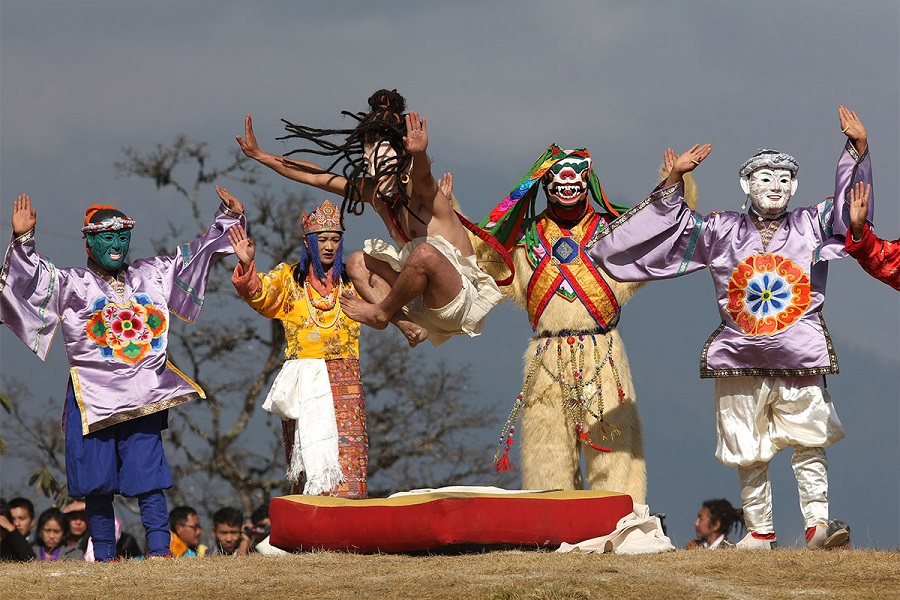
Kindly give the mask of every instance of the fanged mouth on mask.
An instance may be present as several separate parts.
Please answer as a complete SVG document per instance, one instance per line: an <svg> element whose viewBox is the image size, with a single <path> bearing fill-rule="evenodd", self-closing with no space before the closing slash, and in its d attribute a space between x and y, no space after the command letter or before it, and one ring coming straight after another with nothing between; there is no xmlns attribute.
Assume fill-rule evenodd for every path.
<svg viewBox="0 0 900 600"><path fill-rule="evenodd" d="M580 199L579 197L585 194L586 189L584 185L580 183L576 183L574 184L551 184L548 188L548 194L552 197L565 202L570 202Z"/></svg>

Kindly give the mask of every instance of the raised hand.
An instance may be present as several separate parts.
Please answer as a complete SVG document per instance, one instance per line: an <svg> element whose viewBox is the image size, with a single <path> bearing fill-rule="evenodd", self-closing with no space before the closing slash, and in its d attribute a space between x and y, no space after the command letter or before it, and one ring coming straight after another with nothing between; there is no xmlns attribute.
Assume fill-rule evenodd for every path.
<svg viewBox="0 0 900 600"><path fill-rule="evenodd" d="M839 114L841 130L853 143L859 153L862 154L865 150L867 146L867 131L855 112L841 105L839 107Z"/></svg>
<svg viewBox="0 0 900 600"><path fill-rule="evenodd" d="M850 203L849 212L851 223L852 236L856 240L860 240L863 234L868 215L868 206L871 190L871 185L866 185L862 182L857 182L856 186L851 186L850 191Z"/></svg>
<svg viewBox="0 0 900 600"><path fill-rule="evenodd" d="M242 214L244 210L242 204L231 194L227 190L216 185L215 188L219 197L228 209L234 212L240 213Z"/></svg>
<svg viewBox="0 0 900 600"><path fill-rule="evenodd" d="M245 135L243 138L238 135L236 139L245 155L250 158L256 160L260 160L265 153L261 150L259 146L253 130L251 115L248 114L245 119Z"/></svg>
<svg viewBox="0 0 900 600"><path fill-rule="evenodd" d="M412 112L405 116L407 130L407 134L403 139L404 145L407 151L411 154L415 154L425 152L428 146L427 123L425 119L420 120L418 113Z"/></svg>
<svg viewBox="0 0 900 600"><path fill-rule="evenodd" d="M36 224L36 210L31 207L30 195L25 194L21 194L14 203L12 218L12 225L15 237L20 236L34 228Z"/></svg>
<svg viewBox="0 0 900 600"><path fill-rule="evenodd" d="M228 234L229 240L233 247L236 255L241 263L242 267L246 268L250 266L255 257L255 245L251 238L248 237L244 228L240 225L235 225L229 229Z"/></svg>
<svg viewBox="0 0 900 600"><path fill-rule="evenodd" d="M668 148L664 153L664 167L666 176L671 172L675 165L676 158L676 154L672 148Z"/></svg>
<svg viewBox="0 0 900 600"><path fill-rule="evenodd" d="M694 170L711 152L711 145L707 143L702 145L695 144L687 151L682 154L677 156L672 164L667 180L667 185L672 185L681 181L683 175ZM666 150L666 155L674 155L674 151L671 148ZM667 156L666 161L671 160L671 156Z"/></svg>
<svg viewBox="0 0 900 600"><path fill-rule="evenodd" d="M439 188L444 195L449 199L452 197L453 183L452 174L448 172L443 177L439 179L437 183Z"/></svg>

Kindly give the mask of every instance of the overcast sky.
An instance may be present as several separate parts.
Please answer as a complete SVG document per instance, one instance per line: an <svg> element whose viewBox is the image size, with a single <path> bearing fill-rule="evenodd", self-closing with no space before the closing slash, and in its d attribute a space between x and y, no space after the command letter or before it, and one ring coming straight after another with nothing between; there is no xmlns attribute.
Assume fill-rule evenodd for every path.
<svg viewBox="0 0 900 600"><path fill-rule="evenodd" d="M146 257L168 221L188 218L177 198L138 180L116 178L113 167L125 145L148 150L183 133L208 142L215 157L224 160L248 113L252 113L262 148L282 153L280 118L320 127L346 126L339 110L365 110L365 100L376 88L397 88L428 121L434 172L453 171L458 195L469 217L484 217L550 143L590 149L601 182L612 200L633 205L652 190L664 148L686 149L695 142L711 142L713 153L696 172L702 212L740 209L737 167L761 146L792 153L800 162L799 188L790 205L811 205L833 194L833 171L843 143L836 111L841 102L858 112L868 130L875 182L877 233L893 239L900 235L900 9L896 0L841 2L831 0L730 2L698 1L465 2L163 2L3 0L0 6L0 236L10 239L10 207L17 194L29 193L38 212L37 247L60 267L83 265L79 228L87 204L109 201L138 219L130 258ZM680 546L692 538L694 516L702 499L723 496L740 503L737 472L715 461L713 382L698 378L699 349L719 323L709 275L701 273L645 286L624 309L620 327L630 357L645 434L651 510L666 512L670 532ZM832 264L825 313L842 368L827 382L848 437L829 450L832 516L849 521L857 546L897 547L900 542L900 385L900 294L865 275L851 258ZM531 330L524 313L507 303L490 314L484 336L420 349L434 359L471 367L474 401L497 406L497 421L477 444L495 440L522 381L522 356ZM67 374L61 342L44 365L3 327L0 337L2 371L27 377L37 397L62 397ZM782 545L795 545L803 532L787 451L772 462L776 528ZM349 224L347 251L360 248L364 238L385 233L367 217ZM21 472L3 459L0 495L24 491ZM279 190L291 183L268 171L261 180ZM254 318L244 305L234 301L235 318ZM250 198L252 189L229 186L238 197ZM216 204L213 188L207 190L210 217Z"/></svg>

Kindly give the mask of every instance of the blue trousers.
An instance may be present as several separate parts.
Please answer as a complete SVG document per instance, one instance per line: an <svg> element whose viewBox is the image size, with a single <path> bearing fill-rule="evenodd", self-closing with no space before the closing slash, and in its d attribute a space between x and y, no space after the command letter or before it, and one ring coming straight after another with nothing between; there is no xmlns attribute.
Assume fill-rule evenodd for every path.
<svg viewBox="0 0 900 600"><path fill-rule="evenodd" d="M71 380L67 389L65 411L65 437L67 480L70 497L85 497L87 519L97 561L108 561L114 559L116 545L113 500L115 493L138 498L142 521L147 534L150 556L169 553L170 536L166 503L162 490L172 486L171 474L163 448L161 434L167 423L167 410L116 424L93 433L82 435L81 420Z"/></svg>

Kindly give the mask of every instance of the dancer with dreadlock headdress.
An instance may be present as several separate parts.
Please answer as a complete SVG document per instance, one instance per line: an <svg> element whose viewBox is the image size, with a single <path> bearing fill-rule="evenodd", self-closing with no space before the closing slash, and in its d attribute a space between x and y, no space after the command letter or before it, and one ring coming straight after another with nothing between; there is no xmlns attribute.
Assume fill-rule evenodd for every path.
<svg viewBox="0 0 900 600"><path fill-rule="evenodd" d="M366 240L364 251L352 254L346 268L361 298L348 294L342 301L346 316L381 330L390 322L398 326L412 347L427 338L436 346L457 334L480 335L486 314L504 299L494 280L479 269L468 233L431 172L426 121L414 112L404 115L405 99L395 90L379 90L368 99L369 113L342 112L359 122L353 129L317 129L285 122L289 134L279 139L298 138L312 144L315 148L302 148L287 154L306 153L334 159L325 169L309 162L262 152L256 140L249 114L245 121L245 137L236 137L244 154L288 178L344 197L342 213L361 214L367 202L379 214L399 249L380 239ZM341 164L341 174L334 171Z"/></svg>

